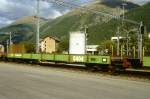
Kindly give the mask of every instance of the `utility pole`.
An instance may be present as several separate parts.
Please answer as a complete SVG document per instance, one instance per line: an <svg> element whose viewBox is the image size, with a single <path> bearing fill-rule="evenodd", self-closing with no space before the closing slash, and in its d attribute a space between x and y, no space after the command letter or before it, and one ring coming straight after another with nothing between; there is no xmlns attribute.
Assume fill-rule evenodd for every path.
<svg viewBox="0 0 150 99"><path fill-rule="evenodd" d="M117 39L117 56L121 55L120 54L120 29L121 28L117 27L117 33L116 31Z"/></svg>
<svg viewBox="0 0 150 99"><path fill-rule="evenodd" d="M9 51L11 54L12 50L12 45L11 47L12 43L12 33L10 31L9 36Z"/></svg>
<svg viewBox="0 0 150 99"><path fill-rule="evenodd" d="M129 53L129 32L127 30L127 35L126 40L127 38L126 47L126 51L127 49L126 54L128 57Z"/></svg>
<svg viewBox="0 0 150 99"><path fill-rule="evenodd" d="M88 36L87 32L88 26L85 25L84 27L85 37L85 54L87 54L87 49L86 51L87 47L87 34Z"/></svg>
<svg viewBox="0 0 150 99"><path fill-rule="evenodd" d="M6 54L7 53L8 55L9 51L9 48L8 43L9 45L9 40L6 41L7 46L6 44L7 48Z"/></svg>
<svg viewBox="0 0 150 99"><path fill-rule="evenodd" d="M125 14L125 6L128 4L124 3L127 1L125 0L124 1L122 5L123 12L122 23L122 29L124 26ZM126 40L127 38L126 47L126 54L128 57L129 49L129 34L127 30L126 34L127 32L126 37L127 37ZM124 29L123 28L123 30L124 30Z"/></svg>
<svg viewBox="0 0 150 99"><path fill-rule="evenodd" d="M142 38L143 40L142 34L144 34L144 29L143 22L141 22L140 27L138 33L138 57L142 62L143 57L142 59L143 54L142 56L143 52L142 53L143 47L142 49L143 45L143 43L142 45L143 41Z"/></svg>
<svg viewBox="0 0 150 99"><path fill-rule="evenodd" d="M12 41L12 33L10 31L9 36L9 44L11 47Z"/></svg>
<svg viewBox="0 0 150 99"><path fill-rule="evenodd" d="M40 0L37 0L37 14L36 12L37 16L36 14L37 21L36 26L37 24L37 28L36 39L36 53L39 53L39 48L40 46L39 45L40 41L39 43L39 38L40 24L40 19L39 21L40 15L39 17L40 9Z"/></svg>
<svg viewBox="0 0 150 99"><path fill-rule="evenodd" d="M123 13L122 24L122 28L124 26L125 14L125 6L128 5L124 2L122 5Z"/></svg>

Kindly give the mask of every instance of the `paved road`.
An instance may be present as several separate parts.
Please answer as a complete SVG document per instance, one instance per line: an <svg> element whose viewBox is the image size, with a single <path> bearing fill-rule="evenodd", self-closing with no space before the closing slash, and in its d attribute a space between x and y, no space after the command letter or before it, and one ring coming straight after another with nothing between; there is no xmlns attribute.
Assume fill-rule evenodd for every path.
<svg viewBox="0 0 150 99"><path fill-rule="evenodd" d="M0 63L0 99L150 99L150 83L146 82L134 81L119 79L108 77L88 75L80 73L73 72L69 72L48 68L50 69L39 67L35 67L25 66L7 63Z"/></svg>

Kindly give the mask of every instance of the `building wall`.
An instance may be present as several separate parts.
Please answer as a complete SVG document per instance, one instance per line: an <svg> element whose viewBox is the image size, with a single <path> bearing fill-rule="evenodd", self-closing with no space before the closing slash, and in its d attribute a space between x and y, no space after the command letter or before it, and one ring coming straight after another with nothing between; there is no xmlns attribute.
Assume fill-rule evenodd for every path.
<svg viewBox="0 0 150 99"><path fill-rule="evenodd" d="M98 54L98 52L97 47L100 45L87 45L86 48L87 54L92 54L93 55Z"/></svg>
<svg viewBox="0 0 150 99"><path fill-rule="evenodd" d="M57 51L57 41L55 39L48 37L46 37L41 43L41 52L48 53L53 53Z"/></svg>
<svg viewBox="0 0 150 99"><path fill-rule="evenodd" d="M0 45L0 53L4 53L4 46L2 45Z"/></svg>

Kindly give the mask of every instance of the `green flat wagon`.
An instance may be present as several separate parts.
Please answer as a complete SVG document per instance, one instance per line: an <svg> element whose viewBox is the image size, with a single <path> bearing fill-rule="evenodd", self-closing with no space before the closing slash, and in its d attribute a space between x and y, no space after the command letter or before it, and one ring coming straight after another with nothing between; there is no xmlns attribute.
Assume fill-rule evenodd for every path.
<svg viewBox="0 0 150 99"><path fill-rule="evenodd" d="M150 57L143 57L143 66L146 67L150 67Z"/></svg>
<svg viewBox="0 0 150 99"><path fill-rule="evenodd" d="M106 56L92 55L78 55L62 54L40 54L24 53L18 53L20 54L16 53L18 54L9 54L8 53L7 58L12 59L23 60L27 61L25 60L42 61L57 62L65 63L70 64L74 63L77 64L81 64L96 65L109 65L111 61L110 58L110 56Z"/></svg>

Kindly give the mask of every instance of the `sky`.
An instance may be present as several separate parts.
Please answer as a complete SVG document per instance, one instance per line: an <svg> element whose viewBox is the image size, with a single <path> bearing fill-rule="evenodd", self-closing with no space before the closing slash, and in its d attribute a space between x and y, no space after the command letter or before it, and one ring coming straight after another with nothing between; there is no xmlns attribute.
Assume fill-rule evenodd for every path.
<svg viewBox="0 0 150 99"><path fill-rule="evenodd" d="M0 27L7 25L22 17L23 16L28 16L35 15L36 13L36 0L0 0ZM40 3L40 13L41 17L50 18L52 18L53 19L66 13L69 11L69 8L67 7L60 6L53 3L50 3L42 1ZM65 0L68 2L72 2L76 4L81 5L89 2L93 0ZM129 1L136 2L134 3L142 4L146 2L150 1L150 0L127 0ZM54 1L52 0L46 0L49 1Z"/></svg>

